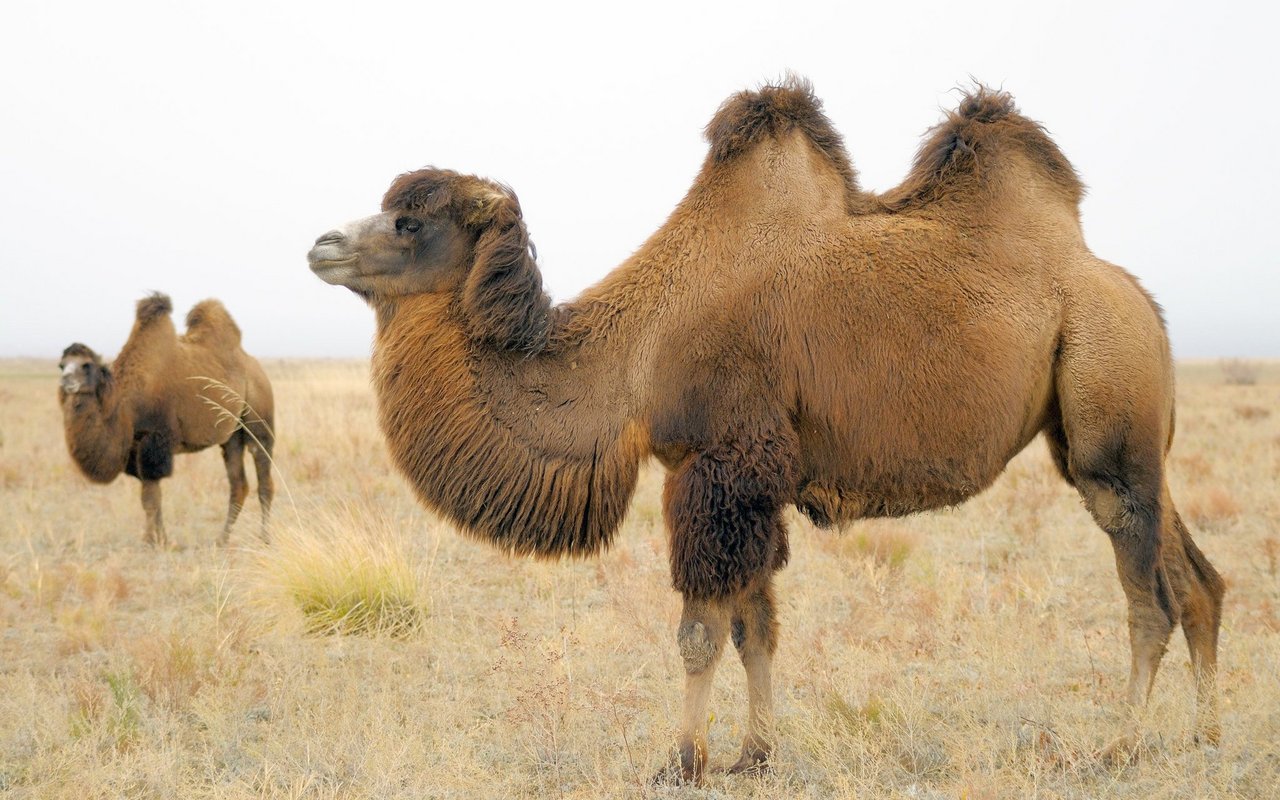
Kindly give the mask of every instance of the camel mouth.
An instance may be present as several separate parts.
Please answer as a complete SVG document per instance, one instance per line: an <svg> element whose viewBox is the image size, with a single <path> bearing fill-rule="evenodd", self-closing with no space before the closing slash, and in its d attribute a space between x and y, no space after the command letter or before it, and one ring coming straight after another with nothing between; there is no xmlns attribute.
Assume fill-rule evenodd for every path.
<svg viewBox="0 0 1280 800"><path fill-rule="evenodd" d="M332 285L345 285L349 282L360 277L359 273L355 265L359 259L358 254L340 258L330 258L318 257L313 250L308 256L312 272L323 281Z"/></svg>
<svg viewBox="0 0 1280 800"><path fill-rule="evenodd" d="M312 268L314 270L351 265L359 259L358 254L343 258L314 258L310 259Z"/></svg>

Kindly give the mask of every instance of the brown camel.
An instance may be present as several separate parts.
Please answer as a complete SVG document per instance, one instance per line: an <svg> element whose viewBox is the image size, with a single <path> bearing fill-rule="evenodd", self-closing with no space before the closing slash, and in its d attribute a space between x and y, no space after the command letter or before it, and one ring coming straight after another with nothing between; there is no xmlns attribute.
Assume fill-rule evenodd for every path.
<svg viewBox="0 0 1280 800"><path fill-rule="evenodd" d="M687 195L660 229L627 261L575 301L553 307L543 289L516 196L500 184L435 168L397 177L382 200L382 213L320 236L308 257L315 274L360 294L377 312L373 376L390 452L423 501L471 534L515 554L586 556L608 546L628 506L641 461L653 454L669 469L663 498L674 586L685 600L677 637L687 676L676 773L695 780L705 768L708 699L713 672L731 638L745 664L749 693L748 731L735 772L764 765L773 742L770 670L778 632L771 576L789 559L782 510L792 503L822 526L865 517L903 515L958 503L991 485L1009 460L1043 431L1058 467L1111 539L1128 604L1132 662L1127 699L1133 712L1144 704L1174 625L1184 627L1198 688L1200 733L1217 739L1215 664L1223 582L1193 541L1170 498L1163 466L1173 433L1173 368L1160 310L1129 273L1092 255L1081 237L1078 176L1041 126L1021 115L1007 94L977 89L929 133L904 184L880 196L860 190L842 142L806 83L792 82L730 97L706 128L711 151Z"/></svg>
<svg viewBox="0 0 1280 800"><path fill-rule="evenodd" d="M195 305L187 315L187 333L178 337L171 317L172 305L168 296L156 293L139 301L132 331L120 354L108 368L89 347L75 342L62 353L59 401L63 411L67 444L72 458L85 476L96 483L109 483L122 471L141 480L142 503L147 516L145 542L162 546L168 542L161 514L160 480L172 474L173 454L194 452L220 444L230 485L229 509L219 543L225 544L249 491L244 465L244 450L251 451L256 466L264 541L272 498L273 398L271 386L259 363L241 349L241 331L219 300L206 300Z"/></svg>

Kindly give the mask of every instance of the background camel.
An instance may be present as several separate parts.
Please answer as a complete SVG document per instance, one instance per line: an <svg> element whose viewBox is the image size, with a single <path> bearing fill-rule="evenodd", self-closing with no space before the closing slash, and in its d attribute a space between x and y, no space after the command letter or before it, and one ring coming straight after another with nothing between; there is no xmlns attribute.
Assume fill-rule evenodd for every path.
<svg viewBox="0 0 1280 800"><path fill-rule="evenodd" d="M63 410L66 440L73 461L92 482L109 483L122 471L141 480L141 500L147 516L145 541L162 546L167 540L161 513L160 480L172 474L174 453L191 453L220 443L230 485L228 513L219 542L224 544L249 492L244 466L244 449L252 451L256 469L264 540L272 497L271 456L274 439L273 398L270 383L258 362L241 349L241 332L221 303L210 299L196 304L186 316L187 333L178 337L171 317L172 305L168 296L157 293L138 301L135 324L117 359L108 367L92 349L76 342L62 353L59 401Z"/></svg>
<svg viewBox="0 0 1280 800"><path fill-rule="evenodd" d="M749 726L735 771L759 767L772 750L771 660L778 636L771 577L789 558L781 510L792 503L820 524L911 513L957 503L989 486L1012 457L1043 431L1059 468L1111 539L1128 604L1132 659L1127 703L1144 704L1173 627L1183 624L1199 692L1199 731L1216 740L1215 664L1223 582L1191 539L1168 494L1163 463L1173 435L1173 372L1161 313L1130 274L1091 255L1083 240L1077 211L1082 187L1072 167L1039 125L1018 114L1010 96L978 89L928 135L905 182L883 196L862 192L839 137L806 84L792 83L732 96L707 126L710 152L690 191L661 228L625 263L572 303L552 307L543 290L516 196L498 183L430 168L399 176L383 198L382 213L320 236L308 257L315 274L365 297L377 314L373 377L390 452L423 500L470 533L516 554L589 555L608 545L632 493L640 460L655 455L669 470L664 493L674 585L685 600L677 637L688 679L677 751L679 774L696 779L706 766L707 701L714 669L731 638L748 672Z"/></svg>

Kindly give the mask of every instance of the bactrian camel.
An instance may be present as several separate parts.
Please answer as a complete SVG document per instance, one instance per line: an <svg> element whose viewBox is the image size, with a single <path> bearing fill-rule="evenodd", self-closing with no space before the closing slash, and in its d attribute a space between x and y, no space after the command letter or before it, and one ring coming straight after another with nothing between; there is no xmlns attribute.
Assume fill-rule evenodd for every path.
<svg viewBox="0 0 1280 800"><path fill-rule="evenodd" d="M990 485L1014 455L1043 433L1057 466L1110 538L1128 605L1132 660L1122 743L1131 739L1173 627L1183 625L1198 689L1200 734L1217 739L1215 664L1223 582L1196 545L1170 499L1164 464L1174 429L1173 366L1160 310L1131 274L1094 256L1083 241L1078 209L1083 189L1075 171L1041 126L1020 114L1008 94L977 89L928 134L904 183L883 195L862 191L842 143L806 83L795 81L729 97L706 128L710 152L683 201L633 256L573 302L553 306L545 294L516 195L501 184L432 167L398 176L383 197L381 213L320 236L308 257L315 274L362 296L376 312L373 378L389 450L423 502L475 536L514 554L587 556L608 546L629 504L640 463L652 454L668 469L663 498L673 584L685 601L677 638L687 677L675 766L685 778L699 778L706 764L707 703L714 669L731 639L745 666L749 692L748 729L735 770L754 769L768 760L773 740L770 671L778 631L771 577L789 560L783 510L791 503L821 526L867 517L899 516L959 503Z"/></svg>
<svg viewBox="0 0 1280 800"><path fill-rule="evenodd" d="M174 454L194 452L220 444L230 485L229 511L218 543L225 544L249 491L244 465L244 450L252 452L256 470L264 540L273 491L270 461L275 437L272 387L259 363L241 348L241 331L220 302L208 299L195 305L186 317L187 333L178 336L171 317L172 305L168 296L156 293L139 301L131 334L115 361L107 367L93 350L76 342L62 354L59 399L63 412L67 445L73 460L85 476L96 483L109 483L122 472L139 479L146 518L145 542L161 546L168 543L161 512L160 480L172 474Z"/></svg>

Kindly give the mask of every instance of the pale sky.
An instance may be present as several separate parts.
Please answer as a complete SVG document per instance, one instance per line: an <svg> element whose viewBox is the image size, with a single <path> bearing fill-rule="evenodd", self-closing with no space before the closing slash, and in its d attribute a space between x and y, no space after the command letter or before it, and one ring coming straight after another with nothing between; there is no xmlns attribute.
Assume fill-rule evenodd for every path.
<svg viewBox="0 0 1280 800"><path fill-rule="evenodd" d="M153 289L173 295L179 320L194 301L222 298L244 331L246 350L258 356L366 356L372 339L373 312L346 290L324 284L308 270L305 255L315 237L341 223L376 212L382 192L397 173L430 165L483 174L511 185L519 195L552 296L568 300L622 261L657 227L684 193L706 153L701 130L725 96L790 71L811 78L868 189L885 190L901 180L924 131L958 101L954 88L973 78L1013 92L1025 114L1044 123L1090 187L1082 212L1086 239L1096 254L1134 271L1164 306L1178 357L1280 357L1278 248L1280 167L1280 59L1275 56L1280 17L1274 3L1067 2L673 3L592 4L569 9L544 3L78 2L5 0L0 15L0 355L57 359L64 346L79 339L112 358L128 335L135 300Z"/></svg>

